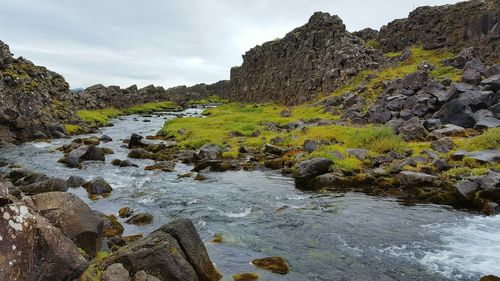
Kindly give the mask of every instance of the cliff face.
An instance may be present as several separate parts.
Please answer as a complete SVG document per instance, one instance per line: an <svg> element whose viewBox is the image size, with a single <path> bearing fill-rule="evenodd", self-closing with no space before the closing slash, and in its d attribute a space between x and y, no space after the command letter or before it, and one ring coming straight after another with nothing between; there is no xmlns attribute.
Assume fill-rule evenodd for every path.
<svg viewBox="0 0 500 281"><path fill-rule="evenodd" d="M58 124L76 122L78 121L71 107L66 106L59 102L63 96L69 92L69 86L61 75L48 70L44 67L35 66L33 63L23 58L14 58L10 52L9 47L0 40L0 138L4 141L11 141L15 139L28 139L32 137L35 132L39 131L47 135L56 134L65 130Z"/></svg>
<svg viewBox="0 0 500 281"><path fill-rule="evenodd" d="M410 13L409 18L395 20L381 28L377 38L383 51L399 51L410 45L421 44L427 49L448 48L457 51L463 48L474 47L481 59L493 63L500 61L500 1L496 0L473 0L451 5L432 7L420 7Z"/></svg>
<svg viewBox="0 0 500 281"><path fill-rule="evenodd" d="M288 33L284 38L265 43L250 50L243 57L243 63L241 67L236 67L231 70L230 92L222 95L234 100L255 102L274 101L286 104L296 104L310 100L317 94L321 92L329 92L335 90L339 84L346 82L362 70L377 68L386 61L381 53L373 49L365 47L365 43L362 39L347 32L345 26L339 17L317 12L312 16L307 24Z"/></svg>

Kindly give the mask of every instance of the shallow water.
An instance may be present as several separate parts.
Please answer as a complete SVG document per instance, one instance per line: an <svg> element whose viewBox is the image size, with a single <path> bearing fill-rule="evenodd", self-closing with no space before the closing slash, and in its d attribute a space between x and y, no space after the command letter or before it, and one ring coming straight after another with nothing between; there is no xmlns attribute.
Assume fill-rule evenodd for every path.
<svg viewBox="0 0 500 281"><path fill-rule="evenodd" d="M133 159L140 167L119 168L109 164L113 158L125 159L129 149L121 147L123 140L135 132L144 135L153 135L171 115L164 115L152 117L128 116L115 121L115 126L102 129L100 133L111 136L114 141L100 146L113 148L115 155L107 155L105 164L91 164L82 169L70 169L56 162L63 154L53 149L72 140L55 140L50 143L28 143L0 148L0 156L14 161L30 169L63 178L78 174L88 180L101 175L115 188L108 198L90 202L83 188L69 190L81 197L93 208L109 214L117 213L119 207L130 206L137 212L144 211L152 213L155 219L153 224L142 227L126 225L126 234L147 233L176 218L185 217L193 220L214 262L224 275L224 280L232 280L231 274L243 272L258 272L263 280L478 280L481 275L492 274L500 275L500 217L486 217L476 216L441 206L425 205L406 207L391 199L372 197L357 193L325 194L306 193L294 189L293 180L272 171L244 171L207 174L208 180L200 182L187 178L178 179L177 174L189 171L191 166L178 164L175 172L144 171L144 167L153 161ZM277 275L256 269L249 263L252 259L279 254L288 260L292 268L288 276ZM216 233L220 233L226 242L221 244L208 242ZM198 110L188 110L192 114L198 114Z"/></svg>

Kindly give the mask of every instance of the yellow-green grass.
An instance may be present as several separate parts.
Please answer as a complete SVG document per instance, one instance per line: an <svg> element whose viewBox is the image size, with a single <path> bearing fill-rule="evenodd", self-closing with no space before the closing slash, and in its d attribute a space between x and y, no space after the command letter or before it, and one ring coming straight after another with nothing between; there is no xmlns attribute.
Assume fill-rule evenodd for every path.
<svg viewBox="0 0 500 281"><path fill-rule="evenodd" d="M167 110L177 110L178 106L174 103L169 101L164 102L152 103L148 103L144 104L121 109L114 108L110 108L95 110L81 110L77 112L80 118L92 126L104 126L109 124L109 119L124 115L138 114L142 113L162 111Z"/></svg>
<svg viewBox="0 0 500 281"><path fill-rule="evenodd" d="M66 133L69 135L73 135L83 133L84 131L82 127L78 125L66 124L64 125Z"/></svg>
<svg viewBox="0 0 500 281"><path fill-rule="evenodd" d="M212 95L207 99L194 100L190 100L189 99L188 104L193 105L200 105L215 104L228 103L229 101L225 99L221 99L218 95Z"/></svg>
<svg viewBox="0 0 500 281"><path fill-rule="evenodd" d="M500 127L498 128L493 128L486 130L483 134L465 139L461 139L455 140L458 148L468 151L486 150L495 149L500 149Z"/></svg>
<svg viewBox="0 0 500 281"><path fill-rule="evenodd" d="M366 148L371 155L377 155L391 151L403 152L409 146L388 127L370 125L363 127L356 127L335 125L319 126L311 126L304 130L292 130L288 132L278 132L267 130L265 125L270 122L280 125L300 120L309 121L317 118L333 120L339 118L323 112L322 108L312 106L308 104L289 108L275 104L253 105L244 105L237 103L232 103L215 108L209 109L204 112L206 118L182 118L166 121L163 131L167 136L174 137L184 147L190 149L197 149L206 144L211 143L220 145L228 149L223 156L229 158L234 158L238 156L238 150L241 145L251 149L261 149L264 144L269 143L271 139L278 137L282 139L280 146L291 148L296 147L302 147L305 140L315 140L322 143L316 151L304 157L326 157L334 160L334 166L350 170L359 169L362 162L344 152L348 148ZM280 112L285 109L290 109L292 117L281 117ZM236 131L242 133L245 137L232 137L230 133ZM334 156L339 153L344 155L345 159L339 159ZM261 132L256 136L251 135L256 131Z"/></svg>

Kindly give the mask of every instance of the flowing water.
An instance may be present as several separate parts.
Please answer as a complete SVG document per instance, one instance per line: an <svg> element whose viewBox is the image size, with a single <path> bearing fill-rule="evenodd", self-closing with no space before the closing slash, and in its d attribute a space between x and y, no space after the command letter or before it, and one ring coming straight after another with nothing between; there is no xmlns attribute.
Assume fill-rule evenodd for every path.
<svg viewBox="0 0 500 281"><path fill-rule="evenodd" d="M139 212L151 212L155 219L153 224L141 227L126 225L125 234L148 233L163 224L180 217L192 219L205 243L212 260L224 275L224 280L232 280L231 274L246 272L258 272L264 280L478 280L480 276L488 274L500 275L500 217L481 217L441 206L423 205L407 207L392 199L372 197L357 193L331 194L307 193L294 189L293 180L272 171L243 171L206 174L209 179L201 182L188 178L178 178L177 174L189 171L192 167L177 163L176 172L144 171L144 167L153 161L132 159L139 167L118 168L109 164L113 158L125 159L128 151L121 143L133 133L151 135L160 129L165 120L175 117L167 113L153 117L128 116L115 121L113 127L103 128L100 133L111 136L114 141L100 146L113 148L115 155L107 155L106 164L91 164L82 169L69 169L56 161L63 155L54 149L72 140L54 140L50 143L37 142L0 148L0 157L9 159L30 169L61 178L77 175L89 180L102 175L115 189L108 198L90 202L83 188L69 190L82 198L93 208L108 214L116 214L120 207L128 206ZM275 255L284 256L292 266L288 275L278 275L254 268L250 263L252 259ZM209 243L215 233L223 234L224 243ZM191 109L184 113L197 115L200 111ZM147 118L152 122L142 122Z"/></svg>

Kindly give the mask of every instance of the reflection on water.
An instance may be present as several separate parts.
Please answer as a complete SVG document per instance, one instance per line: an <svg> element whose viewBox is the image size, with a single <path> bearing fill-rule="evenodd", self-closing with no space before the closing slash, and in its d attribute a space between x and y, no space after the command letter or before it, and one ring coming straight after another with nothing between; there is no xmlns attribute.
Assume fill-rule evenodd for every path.
<svg viewBox="0 0 500 281"><path fill-rule="evenodd" d="M294 189L293 180L269 171L244 171L207 174L208 180L200 182L187 178L178 178L177 174L189 171L191 167L179 163L175 172L144 171L144 167L153 161L132 159L139 167L118 168L109 164L113 158L125 159L129 149L122 147L122 140L134 133L153 135L163 124L167 116L149 118L149 123L141 122L144 118L136 116L124 117L112 127L104 128L101 133L111 136L115 141L101 145L114 149L115 155L107 155L106 164L92 164L80 170L67 168L56 162L63 155L54 148L72 140L56 140L51 143L32 143L1 148L0 155L23 165L28 168L62 178L77 174L88 180L101 175L113 186L114 192L107 198L91 202L82 188L69 190L81 197L93 208L108 213L116 213L120 207L128 206L137 211L147 211L155 216L154 224L141 227L126 225L126 234L146 233L175 218L184 217L192 219L206 244L211 257L225 276L223 280L231 280L231 274L242 272L260 272L262 280L477 280L481 274L500 274L500 219L475 217L440 206L424 206L404 207L393 200L366 196L362 194L348 193L343 195L305 193ZM261 271L248 264L252 259L272 255L281 255L290 262L292 269L290 274L283 276ZM207 242L217 233L223 236L225 243L219 244ZM200 111L190 110L194 115Z"/></svg>

